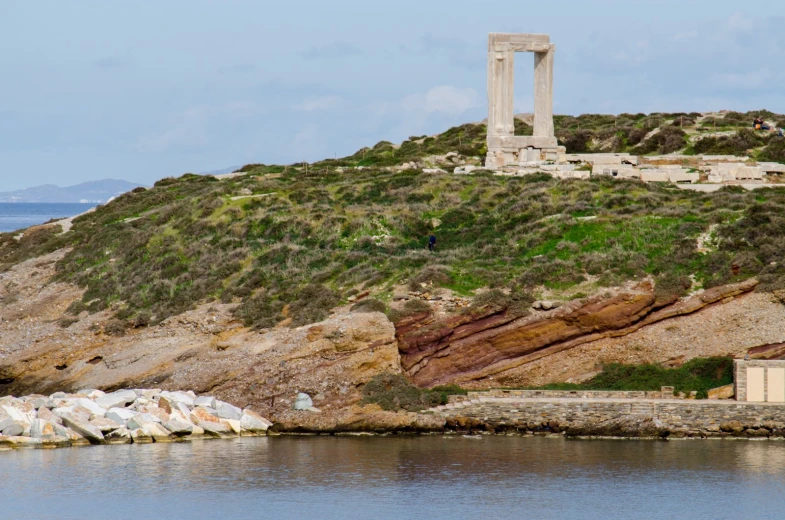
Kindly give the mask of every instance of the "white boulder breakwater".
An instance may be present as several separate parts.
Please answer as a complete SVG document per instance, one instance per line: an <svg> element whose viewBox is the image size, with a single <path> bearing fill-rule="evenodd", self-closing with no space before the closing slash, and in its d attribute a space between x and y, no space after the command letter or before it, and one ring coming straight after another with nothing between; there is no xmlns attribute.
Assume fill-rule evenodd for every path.
<svg viewBox="0 0 785 520"><path fill-rule="evenodd" d="M199 396L191 391L164 391L157 389L133 389L108 393L98 390L86 390L72 394L57 392L49 396L33 395L18 398L10 396L0 398L0 450L18 448L52 448L91 444L118 444L187 441L197 439L265 435L272 423L249 409L242 409L210 396Z"/></svg>

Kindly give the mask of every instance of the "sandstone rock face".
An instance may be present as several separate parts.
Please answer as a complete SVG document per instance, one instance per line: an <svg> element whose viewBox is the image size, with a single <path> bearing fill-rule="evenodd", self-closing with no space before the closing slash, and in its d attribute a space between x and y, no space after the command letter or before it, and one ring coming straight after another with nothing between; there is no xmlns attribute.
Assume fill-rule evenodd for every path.
<svg viewBox="0 0 785 520"><path fill-rule="evenodd" d="M620 337L662 320L695 312L709 305L752 290L758 282L751 280L738 284L710 289L699 295L682 301L658 301L651 292L623 292L610 297L596 297L571 303L549 312L520 318L506 309L488 308L438 321L428 314L413 316L396 324L402 368L418 385L425 386L472 381L495 375L547 356L607 337Z"/></svg>
<svg viewBox="0 0 785 520"><path fill-rule="evenodd" d="M266 417L291 410L297 391L325 396L317 405L326 412L348 406L361 398L359 389L373 377L384 372L401 372L394 327L383 313L351 313L344 308L328 320L296 329L278 328L262 333L247 329L233 316L233 304L209 303L168 319L156 326L130 329L125 336L116 337L98 333L112 316L110 310L82 316L68 328L59 327L58 322L70 304L82 297L83 289L64 283L49 283L55 273L56 261L63 257L65 250L14 265L0 280L0 293L12 284L20 299L17 304L0 307L0 395L59 394L54 397L59 400L71 394L60 390L135 388L136 397L152 400L162 394L171 405L193 407L197 396L178 391L188 388L205 395L198 405L216 409L218 399L243 409L251 407ZM106 410L126 407L117 392L107 392L97 404ZM152 380L159 389L143 388Z"/></svg>

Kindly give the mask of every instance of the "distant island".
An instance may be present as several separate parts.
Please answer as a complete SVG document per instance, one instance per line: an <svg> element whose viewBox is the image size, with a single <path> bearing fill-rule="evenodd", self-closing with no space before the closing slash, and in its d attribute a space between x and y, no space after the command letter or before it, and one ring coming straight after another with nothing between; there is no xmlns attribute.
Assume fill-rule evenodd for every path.
<svg viewBox="0 0 785 520"><path fill-rule="evenodd" d="M67 187L61 187L49 184L7 192L0 192L0 202L5 203L93 203L98 204L105 203L114 197L141 186L141 185L123 180L106 179L95 181L90 181Z"/></svg>

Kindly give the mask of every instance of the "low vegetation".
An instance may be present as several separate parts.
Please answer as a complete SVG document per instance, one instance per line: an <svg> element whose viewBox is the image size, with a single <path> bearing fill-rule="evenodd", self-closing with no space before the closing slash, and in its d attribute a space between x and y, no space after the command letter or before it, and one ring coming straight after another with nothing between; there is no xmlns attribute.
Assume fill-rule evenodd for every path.
<svg viewBox="0 0 785 520"><path fill-rule="evenodd" d="M655 391L664 386L673 386L676 392L688 393L695 391L699 399L707 398L709 390L733 383L733 359L714 356L713 358L696 358L677 368L667 368L653 364L634 365L612 364L605 366L602 372L593 378L581 384L569 384L563 383L544 386L542 389L560 390L600 390Z"/></svg>
<svg viewBox="0 0 785 520"><path fill-rule="evenodd" d="M335 305L348 303L350 297L367 291L375 302L357 304L356 311L387 310L393 288L402 284L411 290L444 287L469 297L479 288L497 289L485 298L526 307L541 288L568 292L581 283L580 293L651 276L657 283L658 291L678 294L758 276L763 290L785 288L785 189L765 189L749 192L729 187L712 194L607 178L561 181L544 174L518 178L430 173L418 169L395 170L385 167L451 151L478 157L484 153L485 127L465 124L434 137L414 136L398 148L384 142L343 159L285 166L247 165L242 176L224 180L190 174L161 180L152 189L136 189L74 220L72 231L62 234L58 225L30 230L20 237L13 233L0 234L0 272L26 259L66 247L69 252L58 262L56 279L74 283L86 289L83 299L70 308L71 315L110 309L117 321L114 332L155 323L209 301L235 303L235 314L249 326L266 329L282 322L295 326L322 320ZM685 132L709 126L694 114L556 117L560 139L587 137L587 148L597 152L602 136L618 137L627 149L644 146L657 135L657 152L672 148ZM742 132L736 137L747 145L769 142L759 153L781 158L785 152L781 142ZM714 123L718 129L743 124L754 114L729 114ZM389 313L396 319L428 310L412 303ZM433 232L438 238L436 252L427 251L427 236ZM709 234L707 250L697 251L697 238ZM520 134L531 128L519 121Z"/></svg>
<svg viewBox="0 0 785 520"><path fill-rule="evenodd" d="M387 373L376 376L366 384L362 391L363 397L362 404L378 404L383 410L392 411L404 410L409 411L417 411L439 405L446 404L450 395L466 395L467 391L455 385L436 387L432 389L422 389L414 385L401 375Z"/></svg>

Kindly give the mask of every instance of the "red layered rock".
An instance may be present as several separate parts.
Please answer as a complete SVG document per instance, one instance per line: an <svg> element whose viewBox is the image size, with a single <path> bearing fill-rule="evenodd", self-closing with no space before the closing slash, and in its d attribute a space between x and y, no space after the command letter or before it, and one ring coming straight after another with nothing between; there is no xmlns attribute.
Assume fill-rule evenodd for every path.
<svg viewBox="0 0 785 520"><path fill-rule="evenodd" d="M425 386L472 381L505 371L548 355L606 337L627 335L646 325L677 316L693 313L711 304L752 290L757 284L757 280L750 280L742 283L710 289L699 295L674 303L675 298L668 301L658 301L652 292L626 292L607 298L599 297L573 302L548 313L524 317L514 315L507 309L485 309L437 321L431 315L423 314L408 318L396 324L402 367L417 385Z"/></svg>

